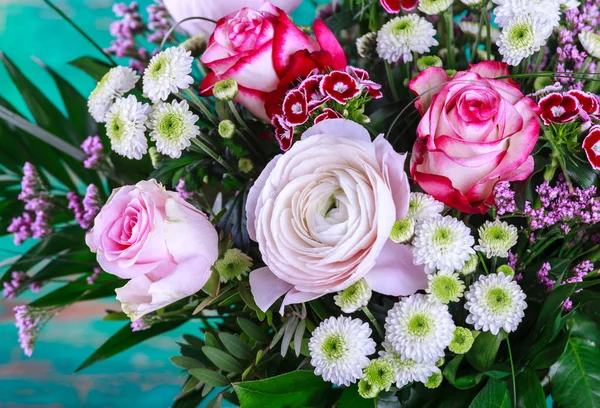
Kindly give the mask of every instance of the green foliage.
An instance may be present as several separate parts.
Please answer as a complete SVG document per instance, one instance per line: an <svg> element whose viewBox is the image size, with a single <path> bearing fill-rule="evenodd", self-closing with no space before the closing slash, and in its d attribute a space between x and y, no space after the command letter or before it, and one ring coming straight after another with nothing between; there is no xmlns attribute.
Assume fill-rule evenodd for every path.
<svg viewBox="0 0 600 408"><path fill-rule="evenodd" d="M468 408L511 408L510 396L506 384L503 382L492 379L490 379L486 385L477 395Z"/></svg>

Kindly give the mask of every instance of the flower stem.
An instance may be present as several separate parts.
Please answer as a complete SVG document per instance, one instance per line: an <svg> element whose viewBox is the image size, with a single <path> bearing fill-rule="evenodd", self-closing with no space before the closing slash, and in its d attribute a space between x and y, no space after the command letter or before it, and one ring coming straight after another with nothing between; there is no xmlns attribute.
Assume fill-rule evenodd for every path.
<svg viewBox="0 0 600 408"><path fill-rule="evenodd" d="M190 140L205 153L213 159L231 173L235 173L235 170L218 155L209 147L203 142L197 138L194 138Z"/></svg>
<svg viewBox="0 0 600 408"><path fill-rule="evenodd" d="M394 101L398 101L399 97L395 86L392 70L390 64L387 62L385 62L385 66L388 80L388 85L391 91Z"/></svg>
<svg viewBox="0 0 600 408"><path fill-rule="evenodd" d="M487 10L488 9L483 8L481 13L484 13L486 25L486 58L487 60L491 60L491 24L489 14Z"/></svg>
<svg viewBox="0 0 600 408"><path fill-rule="evenodd" d="M211 123L211 124L215 126L217 125L216 121L214 117L210 111L198 97L197 97L189 88L184 90L184 94L188 96L193 104L202 112Z"/></svg>
<svg viewBox="0 0 600 408"><path fill-rule="evenodd" d="M447 59L448 69L454 69L455 65L454 56L454 45L453 47L454 39L454 31L453 18L452 7L449 7L447 11L444 14L444 18L446 29L446 53Z"/></svg>
<svg viewBox="0 0 600 408"><path fill-rule="evenodd" d="M506 339L508 350L511 369L512 378L513 394L513 406L517 408L517 399L516 384L515 371L512 353L509 338L508 333L504 333L506 334Z"/></svg>
<svg viewBox="0 0 600 408"><path fill-rule="evenodd" d="M361 309L363 312L371 322L382 339L386 338L385 337L385 334L381 327L374 316L373 315L367 307L364 307Z"/></svg>

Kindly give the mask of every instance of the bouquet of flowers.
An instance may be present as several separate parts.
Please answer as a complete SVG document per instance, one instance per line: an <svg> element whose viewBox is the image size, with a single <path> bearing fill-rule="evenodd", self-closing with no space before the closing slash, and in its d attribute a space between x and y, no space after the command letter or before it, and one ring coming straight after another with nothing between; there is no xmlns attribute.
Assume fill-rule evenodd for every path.
<svg viewBox="0 0 600 408"><path fill-rule="evenodd" d="M149 7L146 22L136 3L115 5L114 42L104 52L108 63L87 56L71 63L99 81L87 100L46 65L63 97L67 116L54 107L3 54L3 61L35 119L31 123L5 101L0 100L0 209L0 229L14 234L15 245L35 238L32 248L14 262L2 278L7 299L57 280L63 286L15 309L20 345L30 356L40 330L55 315L72 303L116 296L123 309L106 312L105 320L124 320L124 326L81 365L81 369L192 320L199 330L180 341L181 354L171 359L187 376L175 407L237 405L244 407L545 407L548 399L558 407L600 407L600 199L598 195L600 160L600 3L596 0L345 0L322 5L312 26L297 26L289 16L300 0L164 0ZM129 66L114 64L113 58L129 58Z"/></svg>

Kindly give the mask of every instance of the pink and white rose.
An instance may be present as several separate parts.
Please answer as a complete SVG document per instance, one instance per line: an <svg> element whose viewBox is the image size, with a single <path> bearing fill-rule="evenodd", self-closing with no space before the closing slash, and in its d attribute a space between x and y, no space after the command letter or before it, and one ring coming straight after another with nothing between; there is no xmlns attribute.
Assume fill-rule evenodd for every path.
<svg viewBox="0 0 600 408"><path fill-rule="evenodd" d="M249 236L258 243L266 266L250 273L251 289L257 304L262 310L266 310L280 297L285 294L282 306L311 300L326 294L342 290L364 278L373 291L393 296L408 295L427 286L427 278L422 266L414 266L411 247L395 244L388 238L394 222L407 214L410 190L407 176L404 171L405 155L398 154L382 135L373 142L367 130L354 122L343 119L331 119L323 121L309 129L287 152L274 158L267 166L250 190L246 207Z"/></svg>
<svg viewBox="0 0 600 408"><path fill-rule="evenodd" d="M218 258L218 236L214 227L205 215L180 197L178 193L168 191L154 180L140 182L133 186L126 186L115 190L96 218L93 227L86 236L86 243L97 256L97 260L103 270L124 279L130 279L126 285L116 290L117 298L121 303L123 311L133 320L196 293L204 286L211 274L211 267Z"/></svg>
<svg viewBox="0 0 600 408"><path fill-rule="evenodd" d="M216 21L229 14L243 8L259 9L268 0L162 0L170 14L177 23L188 18L197 17L205 18ZM209 37L215 29L215 24L209 21L196 19L182 23L180 26L186 33L192 36L203 34ZM288 13L292 12L298 7L302 0L271 0L272 4Z"/></svg>
<svg viewBox="0 0 600 408"><path fill-rule="evenodd" d="M533 172L534 162L531 153L538 139L540 130L539 109L534 101L524 96L516 83L508 79L493 79L509 75L505 63L487 61L472 66L450 78L442 68L432 67L422 72L410 82L409 87L419 98L415 104L422 116L417 131L418 139L414 145L411 163L411 174L414 180L422 189L447 205L468 213L485 213L494 202L493 189L497 182L524 180Z"/></svg>

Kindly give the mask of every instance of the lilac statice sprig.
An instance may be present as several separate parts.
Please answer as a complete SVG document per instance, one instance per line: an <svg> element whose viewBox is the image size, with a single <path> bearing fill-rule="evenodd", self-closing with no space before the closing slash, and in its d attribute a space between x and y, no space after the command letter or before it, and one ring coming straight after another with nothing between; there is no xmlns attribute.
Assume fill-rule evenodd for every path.
<svg viewBox="0 0 600 408"><path fill-rule="evenodd" d="M18 337L20 346L26 356L31 357L33 353L36 341L43 326L63 309L61 308L37 308L25 305L19 305L14 308L15 316L15 324L18 329Z"/></svg>

